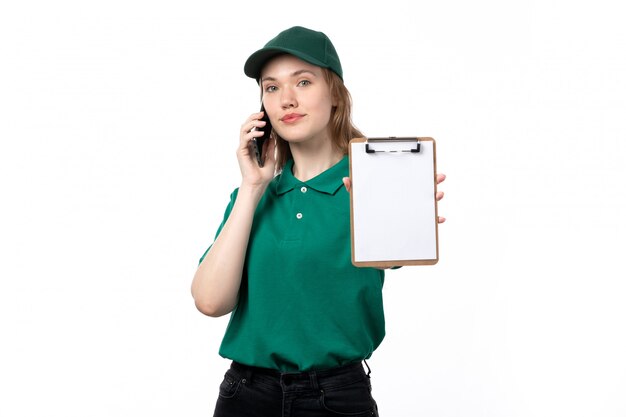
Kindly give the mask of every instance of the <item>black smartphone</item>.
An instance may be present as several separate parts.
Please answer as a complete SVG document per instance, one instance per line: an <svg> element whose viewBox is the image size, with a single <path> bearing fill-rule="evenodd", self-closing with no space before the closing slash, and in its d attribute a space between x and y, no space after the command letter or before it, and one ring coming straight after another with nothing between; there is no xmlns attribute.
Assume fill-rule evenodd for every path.
<svg viewBox="0 0 626 417"><path fill-rule="evenodd" d="M262 104L260 111L265 112L261 120L267 122L264 126L258 129L263 130L263 136L252 139L255 156L258 163L259 167L263 167L264 163L263 149L264 145L270 138L272 127L269 118Z"/></svg>

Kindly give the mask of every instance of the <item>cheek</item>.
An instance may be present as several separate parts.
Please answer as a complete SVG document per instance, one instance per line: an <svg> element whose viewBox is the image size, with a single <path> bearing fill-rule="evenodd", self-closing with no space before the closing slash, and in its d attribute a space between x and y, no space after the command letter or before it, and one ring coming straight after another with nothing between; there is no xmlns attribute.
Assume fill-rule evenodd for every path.
<svg viewBox="0 0 626 417"><path fill-rule="evenodd" d="M327 124L330 120L332 112L332 103L329 99L320 110L320 114L323 115L324 120L325 120Z"/></svg>
<svg viewBox="0 0 626 417"><path fill-rule="evenodd" d="M278 120L275 118L279 117L280 107L272 97L267 96L262 99L263 106L272 123L274 123Z"/></svg>
<svg viewBox="0 0 626 417"><path fill-rule="evenodd" d="M324 118L329 117L332 111L333 103L332 99L330 95L325 95L322 97L318 98L315 104L315 108L317 113L321 116L323 115Z"/></svg>

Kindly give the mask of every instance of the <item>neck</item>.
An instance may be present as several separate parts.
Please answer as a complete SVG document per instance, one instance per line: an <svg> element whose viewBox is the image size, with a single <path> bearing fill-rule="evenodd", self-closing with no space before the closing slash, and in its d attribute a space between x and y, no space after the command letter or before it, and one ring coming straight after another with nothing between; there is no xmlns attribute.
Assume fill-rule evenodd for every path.
<svg viewBox="0 0 626 417"><path fill-rule="evenodd" d="M290 144L290 149L294 160L293 171L294 177L301 181L307 181L315 177L323 172L333 166L343 158L343 154L333 146L330 141L325 141L314 149L309 146L299 146L304 144Z"/></svg>

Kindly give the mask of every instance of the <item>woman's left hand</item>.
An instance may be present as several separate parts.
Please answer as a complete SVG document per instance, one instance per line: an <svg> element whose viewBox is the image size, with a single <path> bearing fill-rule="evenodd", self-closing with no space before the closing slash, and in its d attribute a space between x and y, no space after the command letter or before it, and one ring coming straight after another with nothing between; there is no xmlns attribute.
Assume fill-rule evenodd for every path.
<svg viewBox="0 0 626 417"><path fill-rule="evenodd" d="M344 177L343 182L345 186L347 191L350 192L351 190L351 179L348 177ZM446 178L445 174L437 174L436 176L436 180L437 184L441 184ZM443 199L444 195L444 193L440 191L438 191L435 196L437 201L439 201ZM447 220L445 219L447 218L439 216L438 219L438 223L443 223Z"/></svg>

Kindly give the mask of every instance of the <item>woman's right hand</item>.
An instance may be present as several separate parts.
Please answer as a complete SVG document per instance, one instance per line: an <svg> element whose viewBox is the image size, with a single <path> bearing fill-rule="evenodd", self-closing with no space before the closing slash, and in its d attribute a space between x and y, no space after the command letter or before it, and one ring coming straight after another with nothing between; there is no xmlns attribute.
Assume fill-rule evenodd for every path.
<svg viewBox="0 0 626 417"><path fill-rule="evenodd" d="M274 140L267 140L263 147L264 159L264 166L260 168L254 154L252 138L264 136L262 130L251 130L254 128L262 128L266 122L259 119L263 116L263 112L253 113L242 125L240 132L240 142L237 151L237 156L242 176L242 186L261 187L265 187L274 178L276 161L275 156L275 149L276 145Z"/></svg>
<svg viewBox="0 0 626 417"><path fill-rule="evenodd" d="M260 119L264 114L260 112L251 115L241 126L239 145L237 149L237 156L242 176L242 182L231 211L218 236L196 271L192 284L192 293L197 308L206 315L218 317L232 312L238 302L247 251L256 209L268 185L274 177L276 161L274 154L276 148L274 140L268 140L264 146L265 162L263 168L259 167L250 142L253 138L261 136L263 132L251 129L261 127L265 124Z"/></svg>

